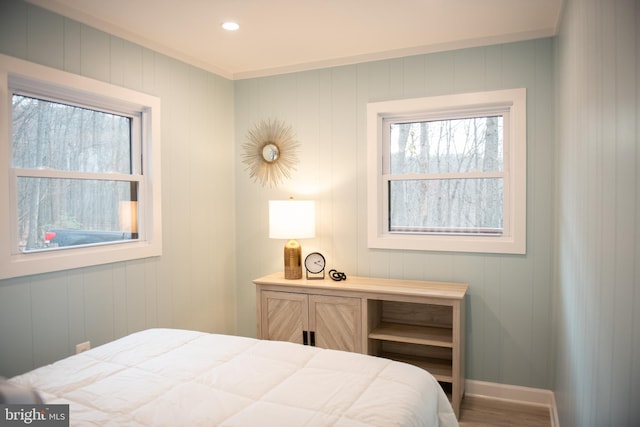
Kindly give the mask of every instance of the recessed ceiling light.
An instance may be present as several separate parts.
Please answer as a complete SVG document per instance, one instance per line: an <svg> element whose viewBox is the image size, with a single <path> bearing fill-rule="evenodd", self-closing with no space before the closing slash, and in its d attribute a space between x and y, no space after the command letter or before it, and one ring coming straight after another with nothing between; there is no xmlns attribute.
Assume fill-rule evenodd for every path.
<svg viewBox="0 0 640 427"><path fill-rule="evenodd" d="M233 22L229 21L231 22L226 22L222 24L222 28L229 31L235 31L239 29L239 24L235 22Z"/></svg>

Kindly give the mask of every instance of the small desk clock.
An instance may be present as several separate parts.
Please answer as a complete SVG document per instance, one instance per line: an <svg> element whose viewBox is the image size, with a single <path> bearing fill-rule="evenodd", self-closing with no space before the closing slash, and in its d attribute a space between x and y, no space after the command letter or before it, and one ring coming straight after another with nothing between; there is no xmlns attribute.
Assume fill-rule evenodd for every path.
<svg viewBox="0 0 640 427"><path fill-rule="evenodd" d="M316 280L314 279L323 280L325 276L325 270L326 262L324 257L321 253L317 252L313 252L308 254L306 258L304 263L306 271L306 278Z"/></svg>

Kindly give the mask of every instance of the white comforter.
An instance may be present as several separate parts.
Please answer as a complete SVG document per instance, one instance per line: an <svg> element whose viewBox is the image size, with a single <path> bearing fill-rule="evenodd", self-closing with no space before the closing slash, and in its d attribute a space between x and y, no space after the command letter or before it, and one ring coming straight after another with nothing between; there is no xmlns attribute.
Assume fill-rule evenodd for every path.
<svg viewBox="0 0 640 427"><path fill-rule="evenodd" d="M411 365L359 354L321 349L289 343L171 329L152 329L137 333L13 378L12 382L35 387L47 403L70 404L71 425L154 426L237 426L241 427L260 426L458 426L457 422L447 398L435 379L425 371Z"/></svg>

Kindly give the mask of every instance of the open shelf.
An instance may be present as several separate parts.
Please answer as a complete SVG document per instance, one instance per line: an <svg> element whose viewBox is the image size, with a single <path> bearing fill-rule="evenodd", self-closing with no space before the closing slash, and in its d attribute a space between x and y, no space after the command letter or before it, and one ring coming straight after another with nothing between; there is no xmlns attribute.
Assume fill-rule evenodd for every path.
<svg viewBox="0 0 640 427"><path fill-rule="evenodd" d="M452 328L446 328L383 322L378 325L374 330L369 333L368 338L374 339L390 341L452 348L453 345Z"/></svg>
<svg viewBox="0 0 640 427"><path fill-rule="evenodd" d="M434 376L439 381L449 383L453 381L451 360L447 360L432 358L428 358L396 353L381 353L379 356L414 365L426 370Z"/></svg>
<svg viewBox="0 0 640 427"><path fill-rule="evenodd" d="M462 302L433 300L391 298L371 298L367 302L367 318L369 332L366 336L368 340L367 346L369 353L417 366L431 373L446 391L457 415L459 414L460 402L464 393L461 344Z"/></svg>

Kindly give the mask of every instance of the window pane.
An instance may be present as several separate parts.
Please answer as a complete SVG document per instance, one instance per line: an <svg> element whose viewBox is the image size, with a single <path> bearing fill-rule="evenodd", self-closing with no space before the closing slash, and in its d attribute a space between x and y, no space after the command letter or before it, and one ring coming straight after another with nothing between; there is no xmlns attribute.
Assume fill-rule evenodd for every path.
<svg viewBox="0 0 640 427"><path fill-rule="evenodd" d="M20 251L38 250L50 248L136 239L138 230L137 199L137 182L18 177L18 239Z"/></svg>
<svg viewBox="0 0 640 427"><path fill-rule="evenodd" d="M425 173L462 173L478 171L503 171L503 116L496 116L446 120L402 123L391 123L390 128L390 174Z"/></svg>
<svg viewBox="0 0 640 427"><path fill-rule="evenodd" d="M13 120L12 168L51 169L64 171L131 174L132 170L131 163L131 118L127 117L30 97L14 94L12 98Z"/></svg>
<svg viewBox="0 0 640 427"><path fill-rule="evenodd" d="M503 178L498 178L483 179L399 180L389 182L390 205L389 222L389 231L394 232L431 233L445 233L449 234L466 233L478 233L501 234L503 226Z"/></svg>

